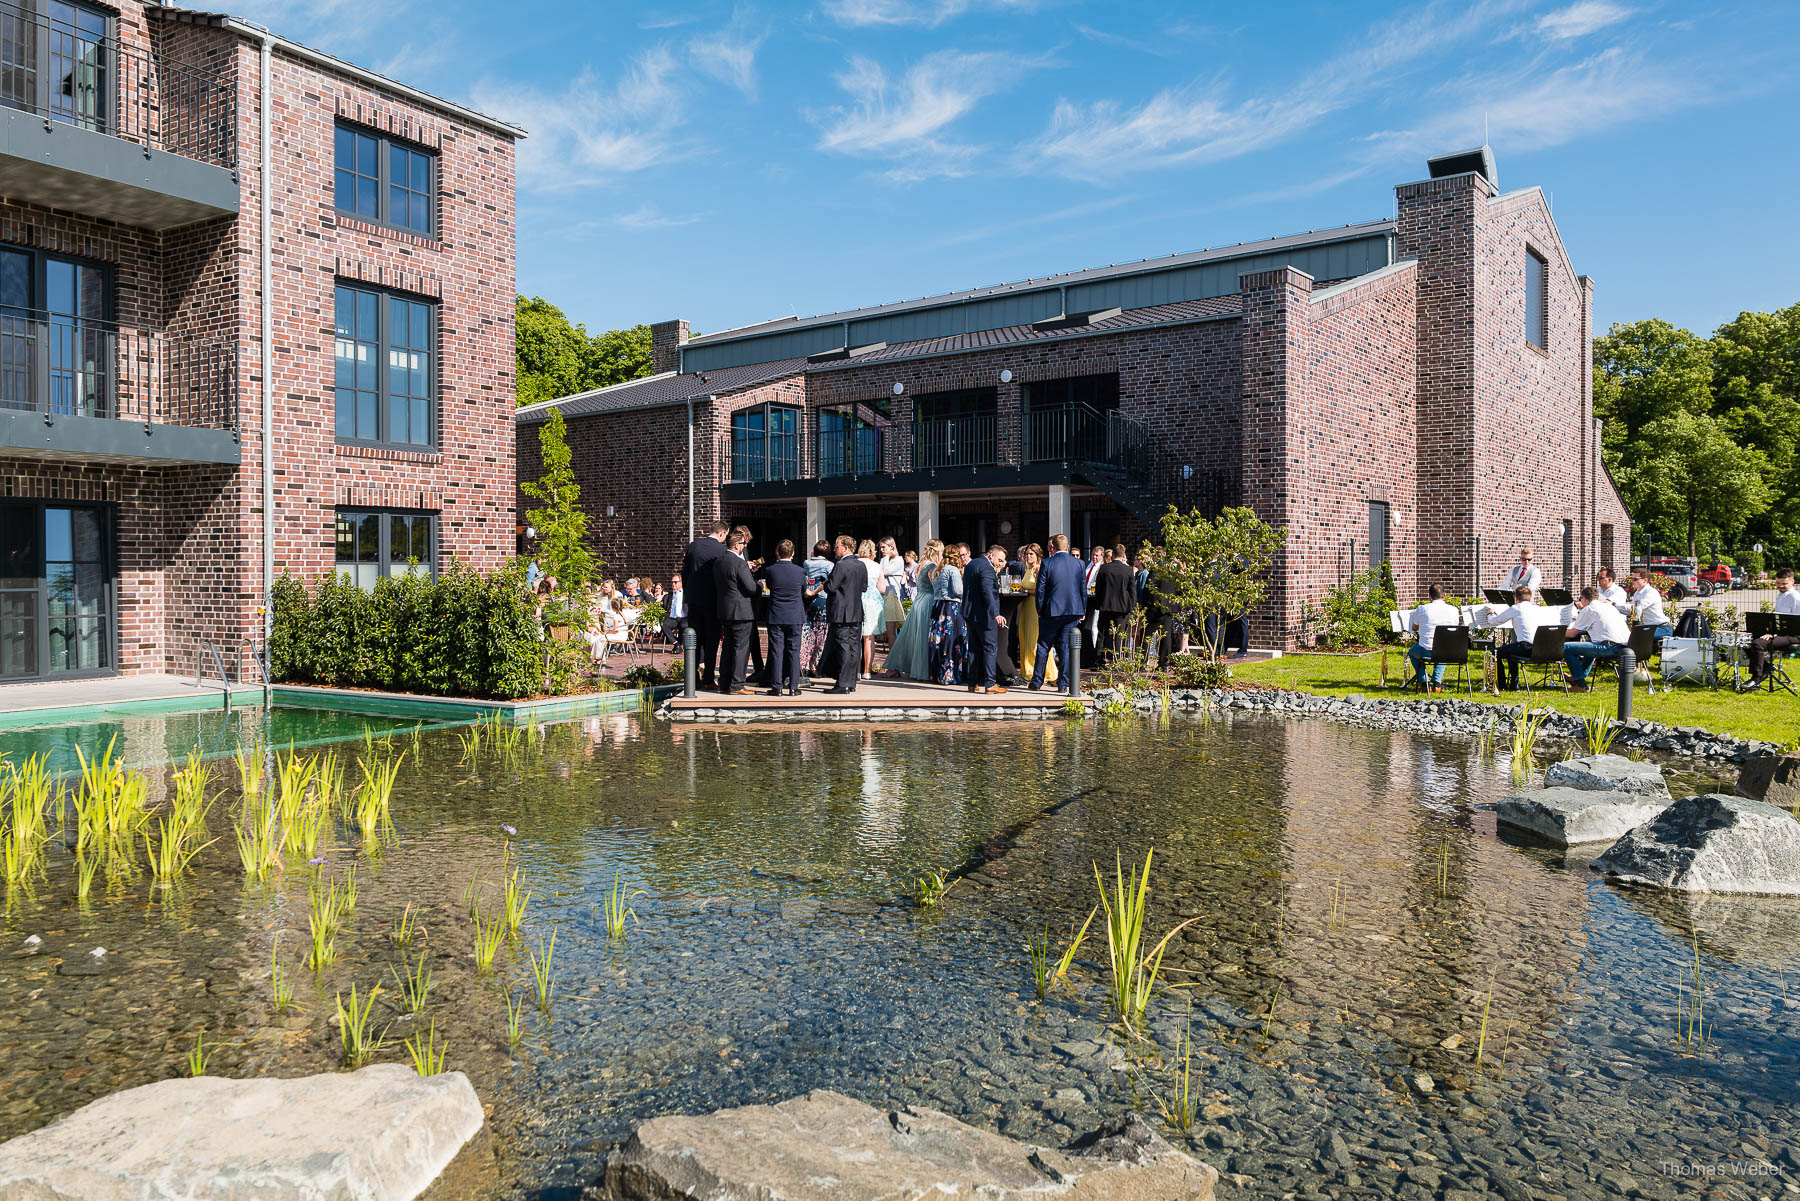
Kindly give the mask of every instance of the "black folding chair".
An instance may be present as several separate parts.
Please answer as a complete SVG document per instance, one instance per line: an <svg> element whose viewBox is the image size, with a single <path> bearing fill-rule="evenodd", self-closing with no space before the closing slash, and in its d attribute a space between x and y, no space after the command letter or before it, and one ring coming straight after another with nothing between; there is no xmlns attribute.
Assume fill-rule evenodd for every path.
<svg viewBox="0 0 1800 1201"><path fill-rule="evenodd" d="M1455 666L1460 670L1466 691L1472 696L1472 680L1468 670L1468 664L1471 652L1471 630L1465 626L1442 626L1435 629L1433 645L1429 661L1430 668L1435 669L1438 665Z"/></svg>
<svg viewBox="0 0 1800 1201"><path fill-rule="evenodd" d="M1778 615L1759 611L1745 613L1746 631L1750 640L1773 635L1800 636L1800 620L1788 615ZM1798 696L1795 687L1784 666L1784 660L1800 658L1800 652L1791 647L1771 652L1770 669L1762 684L1772 694L1778 687Z"/></svg>
<svg viewBox="0 0 1800 1201"><path fill-rule="evenodd" d="M1527 696L1531 691L1530 668L1535 667L1540 669L1539 681L1540 686L1548 684L1553 670L1565 691L1568 687L1564 650L1567 636L1566 629L1553 625L1539 627L1534 634L1532 645L1532 654L1520 674Z"/></svg>

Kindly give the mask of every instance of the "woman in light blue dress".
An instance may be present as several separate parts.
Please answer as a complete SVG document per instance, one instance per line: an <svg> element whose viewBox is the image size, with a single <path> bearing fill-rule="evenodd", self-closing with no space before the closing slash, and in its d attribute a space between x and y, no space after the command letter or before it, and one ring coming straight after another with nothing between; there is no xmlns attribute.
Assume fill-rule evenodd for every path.
<svg viewBox="0 0 1800 1201"><path fill-rule="evenodd" d="M942 561L943 544L935 539L927 543L915 575L916 595L884 664L888 674L895 677L924 681L930 679L930 634L933 603L933 586Z"/></svg>
<svg viewBox="0 0 1800 1201"><path fill-rule="evenodd" d="M862 680L870 680L873 667L874 638L885 626L885 612L883 594L883 579L879 565L876 560L876 547L872 540L865 539L858 546L858 556L864 561L867 583L862 598L864 617L862 628Z"/></svg>

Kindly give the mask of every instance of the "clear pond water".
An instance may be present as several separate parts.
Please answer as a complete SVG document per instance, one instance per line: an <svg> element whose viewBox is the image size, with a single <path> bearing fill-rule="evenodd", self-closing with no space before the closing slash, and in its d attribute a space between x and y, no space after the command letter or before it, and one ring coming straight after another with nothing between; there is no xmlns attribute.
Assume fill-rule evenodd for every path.
<svg viewBox="0 0 1800 1201"><path fill-rule="evenodd" d="M1792 1114L1800 1040L1787 994L1800 905L1757 900L1690 902L1619 892L1558 855L1498 837L1489 806L1511 789L1507 762L1484 763L1467 742L1254 715L1116 722L682 728L631 714L580 719L530 730L516 750L467 755L456 731L405 728L390 743L408 756L393 800L398 841L372 854L341 834L325 866L245 887L226 839L173 891L140 880L82 907L60 850L33 896L13 896L0 923L0 1136L18 1135L111 1091L177 1075L200 1032L217 1045L214 1074L299 1074L335 1068L334 994L386 983L376 1010L394 1060L415 1022L392 1009L393 921L411 903L436 977L427 1015L491 1109L490 1126L432 1191L435 1197L573 1197L597 1178L605 1152L646 1117L780 1099L830 1087L881 1105L924 1104L1020 1138L1059 1142L1132 1105L1163 1129L1186 1031L1200 1115L1191 1131L1168 1133L1228 1174L1221 1197L1422 1197L1779 1196L1800 1176ZM1173 942L1147 1040L1123 1039L1107 1021L1099 941L1081 951L1070 988L1036 1002L1024 943L1046 928L1061 942L1096 902L1093 864L1140 861L1154 847L1151 932L1195 919ZM473 879L493 910L508 842L532 893L521 945L504 949L497 976L476 974L465 891ZM361 894L334 966L304 971L310 877L337 879L354 864ZM530 1011L522 1046L507 1049L504 997L529 994L525 951L556 931L556 998L548 1018ZM907 900L917 876L931 869L966 872L931 911ZM634 894L627 936L609 942L601 910L616 878ZM271 1002L271 949L277 942L303 1009L278 1015ZM1695 980L1697 947L1707 1042L1697 1049L1677 1036Z"/></svg>

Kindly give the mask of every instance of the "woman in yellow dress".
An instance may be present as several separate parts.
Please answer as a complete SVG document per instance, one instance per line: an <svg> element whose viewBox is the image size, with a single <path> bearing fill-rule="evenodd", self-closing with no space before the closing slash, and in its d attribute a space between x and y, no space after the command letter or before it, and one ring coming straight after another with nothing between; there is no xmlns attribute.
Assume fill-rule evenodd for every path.
<svg viewBox="0 0 1800 1201"><path fill-rule="evenodd" d="M1019 558L1026 568L1021 584L1025 594L1019 612L1020 661L1018 666L1021 673L1029 682L1035 669L1035 660L1038 637L1039 619L1035 601L1037 575L1042 563L1042 548L1034 543L1019 548ZM1048 657L1045 684L1053 687L1058 678L1055 654Z"/></svg>

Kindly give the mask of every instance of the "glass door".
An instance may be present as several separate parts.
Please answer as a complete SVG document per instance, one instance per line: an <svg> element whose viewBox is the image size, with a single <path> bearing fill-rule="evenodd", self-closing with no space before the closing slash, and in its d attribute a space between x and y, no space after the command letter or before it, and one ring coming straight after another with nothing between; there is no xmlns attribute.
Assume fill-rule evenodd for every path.
<svg viewBox="0 0 1800 1201"><path fill-rule="evenodd" d="M41 517L36 505L0 504L0 680L10 681L35 678L39 673L39 614L42 567Z"/></svg>
<svg viewBox="0 0 1800 1201"><path fill-rule="evenodd" d="M0 407L35 410L34 365L36 354L36 325L32 314L34 295L34 260L30 252L0 247Z"/></svg>
<svg viewBox="0 0 1800 1201"><path fill-rule="evenodd" d="M105 321L107 314L107 291L105 274L97 265L46 257L43 264L47 336L47 392L50 413L102 417L110 416L110 384L114 334Z"/></svg>
<svg viewBox="0 0 1800 1201"><path fill-rule="evenodd" d="M15 680L60 676L105 674L114 670L114 619L112 553L109 511L94 507L14 503L0 506L0 679Z"/></svg>

